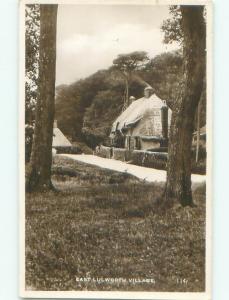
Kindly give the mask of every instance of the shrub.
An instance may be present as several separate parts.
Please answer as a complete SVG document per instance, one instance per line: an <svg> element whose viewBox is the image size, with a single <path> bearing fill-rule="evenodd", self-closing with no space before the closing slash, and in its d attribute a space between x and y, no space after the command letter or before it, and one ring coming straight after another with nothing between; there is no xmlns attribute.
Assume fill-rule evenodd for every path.
<svg viewBox="0 0 229 300"><path fill-rule="evenodd" d="M101 157L106 158L111 158L112 154L112 148L101 145L102 146L97 146L96 149L96 154Z"/></svg>
<svg viewBox="0 0 229 300"><path fill-rule="evenodd" d="M57 154L81 154L82 152L82 150L77 146L59 146L55 147L55 148L57 152Z"/></svg>
<svg viewBox="0 0 229 300"><path fill-rule="evenodd" d="M131 152L129 150L122 148L113 148L113 158L117 160L126 161L132 160L131 159Z"/></svg>
<svg viewBox="0 0 229 300"><path fill-rule="evenodd" d="M199 156L198 154L199 160L207 159L206 158L206 147L205 147L202 145L200 145L199 150ZM196 155L196 146L193 146L192 149L192 159L194 159L195 161Z"/></svg>
<svg viewBox="0 0 229 300"><path fill-rule="evenodd" d="M146 151L153 152L166 152L167 154L168 150L168 147L158 147L160 148L149 149Z"/></svg>
<svg viewBox="0 0 229 300"><path fill-rule="evenodd" d="M72 146L74 147L78 147L81 151L82 153L87 154L93 154L93 150L89 147L83 142L79 141L75 141L77 142L72 142Z"/></svg>
<svg viewBox="0 0 229 300"><path fill-rule="evenodd" d="M161 153L154 153L146 151L136 150L131 153L131 161L132 163L137 165L149 167L159 169L165 170L166 168L167 158L167 154Z"/></svg>
<svg viewBox="0 0 229 300"><path fill-rule="evenodd" d="M201 159L203 160L200 160L196 163L193 159L192 164L192 173L199 174L203 175L206 174L206 159Z"/></svg>
<svg viewBox="0 0 229 300"><path fill-rule="evenodd" d="M132 164L162 170L166 170L167 166L167 154L163 151L158 151L161 149L157 148L156 151L150 150L152 151L136 150L132 151L122 148L116 148L106 147L102 145L96 148L96 155L106 158L113 158L118 160L131 162ZM193 148L192 152L192 173L199 174L206 174L206 152L204 148L200 148L199 160L196 164L195 159L195 152ZM165 150L163 147L161 150Z"/></svg>

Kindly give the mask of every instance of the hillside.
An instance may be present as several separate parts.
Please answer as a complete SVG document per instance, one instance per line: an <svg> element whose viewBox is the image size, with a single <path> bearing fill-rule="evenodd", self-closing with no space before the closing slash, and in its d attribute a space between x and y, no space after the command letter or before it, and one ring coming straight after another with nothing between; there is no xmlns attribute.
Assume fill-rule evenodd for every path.
<svg viewBox="0 0 229 300"><path fill-rule="evenodd" d="M103 141L108 137L110 128L112 123L122 110L124 83L120 75L108 69L106 70L99 71L87 78L74 83L70 85L57 87L56 98L56 118L58 122L58 126L73 142L78 140L86 142L90 147L94 148L98 143ZM130 87L130 94L140 98L143 88L143 84L137 80L132 80Z"/></svg>

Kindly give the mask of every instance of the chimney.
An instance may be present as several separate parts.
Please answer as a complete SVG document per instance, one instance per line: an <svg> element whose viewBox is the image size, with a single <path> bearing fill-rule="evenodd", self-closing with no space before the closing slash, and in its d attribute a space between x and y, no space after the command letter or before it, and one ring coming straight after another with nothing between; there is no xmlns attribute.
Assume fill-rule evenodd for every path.
<svg viewBox="0 0 229 300"><path fill-rule="evenodd" d="M151 86L147 86L144 90L144 97L146 98L150 98L151 95L154 94L154 90Z"/></svg>
<svg viewBox="0 0 229 300"><path fill-rule="evenodd" d="M53 124L53 128L57 128L57 120L55 119Z"/></svg>

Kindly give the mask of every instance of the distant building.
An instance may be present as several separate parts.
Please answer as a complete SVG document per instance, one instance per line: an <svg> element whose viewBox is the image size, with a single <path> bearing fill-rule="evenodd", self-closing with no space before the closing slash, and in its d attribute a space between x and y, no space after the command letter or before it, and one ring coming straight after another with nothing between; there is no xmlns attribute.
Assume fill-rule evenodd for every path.
<svg viewBox="0 0 229 300"><path fill-rule="evenodd" d="M57 126L57 120L54 121L53 132L53 139L52 146L53 148L58 147L65 147L72 146L72 144L70 142L61 131Z"/></svg>
<svg viewBox="0 0 229 300"><path fill-rule="evenodd" d="M151 87L147 87L144 91L144 97L139 99L132 102L127 109L122 112L120 116L116 119L112 126L110 138L114 141L119 137L121 140L121 136L125 140L124 144L124 148L131 150L137 149L140 150L144 150L157 148L163 146L167 146L168 138L168 132L171 120L171 109L169 109L165 101L161 100L154 92L154 91Z"/></svg>

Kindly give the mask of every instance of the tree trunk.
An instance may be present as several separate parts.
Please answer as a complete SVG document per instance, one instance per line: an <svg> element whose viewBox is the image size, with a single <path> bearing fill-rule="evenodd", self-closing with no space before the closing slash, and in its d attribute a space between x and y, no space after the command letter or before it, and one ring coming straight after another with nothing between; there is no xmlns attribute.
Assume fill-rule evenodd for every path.
<svg viewBox="0 0 229 300"><path fill-rule="evenodd" d="M184 206L193 204L191 185L191 154L192 136L194 128L194 121L196 109L201 95L203 84L203 80L205 72L205 24L203 14L203 6L181 6L182 20L182 24L181 24L184 36L183 49L184 54L183 69L184 79L181 86L180 93L177 98L173 109L170 132L169 141L166 190L165 197L166 205L171 205L175 202L178 201Z"/></svg>
<svg viewBox="0 0 229 300"><path fill-rule="evenodd" d="M125 77L125 86L124 97L123 112L129 105L129 84L128 75L124 75Z"/></svg>
<svg viewBox="0 0 229 300"><path fill-rule="evenodd" d="M127 107L128 107L130 103L129 102L129 75L126 80L126 99Z"/></svg>
<svg viewBox="0 0 229 300"><path fill-rule="evenodd" d="M51 177L52 151L53 128L55 104L55 84L56 62L56 32L57 10L57 5L49 5L45 4L40 6L40 36L39 59L39 70L38 93L38 97L36 107L36 113L35 126L31 157L26 184L27 191L42 190L52 188Z"/></svg>
<svg viewBox="0 0 229 300"><path fill-rule="evenodd" d="M197 129L196 133L197 131L196 142L196 163L198 162L199 158L199 153L200 137L200 120L201 104L201 100L198 104L197 113Z"/></svg>

